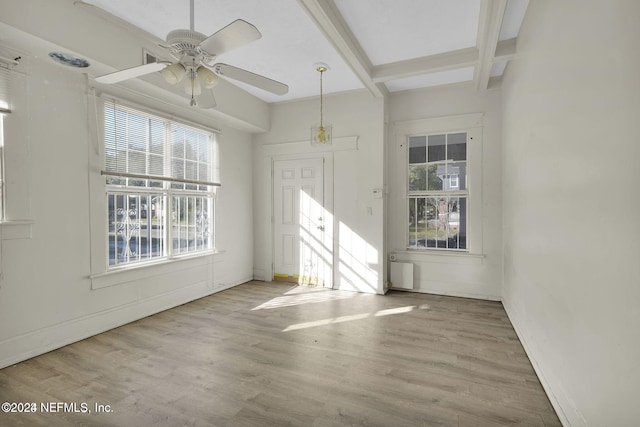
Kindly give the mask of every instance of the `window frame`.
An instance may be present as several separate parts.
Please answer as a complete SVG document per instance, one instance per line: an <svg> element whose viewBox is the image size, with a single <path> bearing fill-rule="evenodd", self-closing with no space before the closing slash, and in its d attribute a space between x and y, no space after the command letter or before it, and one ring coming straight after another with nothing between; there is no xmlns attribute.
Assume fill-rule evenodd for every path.
<svg viewBox="0 0 640 427"><path fill-rule="evenodd" d="M216 253L215 236L215 218L217 187L219 183L194 184L196 188L186 188L194 185L191 181L178 178L157 178L122 174L106 172L106 136L105 122L106 106L119 107L137 113L150 119L162 121L164 131L164 152L163 156L165 165L169 165L173 159L171 131L174 126L208 135L210 163L208 176L216 178L219 167L218 145L217 137L220 131L160 113L150 108L111 97L104 97L100 103L100 110L96 104L98 126L101 130L99 138L102 143L100 148L101 172L102 193L104 202L104 219L102 236L104 236L104 261L106 273L137 269L148 266L177 260L202 257ZM111 241L109 197L117 195L125 196L142 197L152 194L162 195L164 204L162 223L162 254L117 263L117 254L113 257L116 261L112 265L110 245ZM172 219L174 198L197 197L207 200L209 216L208 214L209 243L205 249L182 252L180 246L176 251L173 240L176 224ZM127 185L129 180L146 181L144 186ZM110 176L125 183L114 184L108 182ZM161 183L160 187L150 185L150 182ZM117 243L114 236L114 247ZM177 184L183 188L175 188Z"/></svg>
<svg viewBox="0 0 640 427"><path fill-rule="evenodd" d="M393 244L395 253L415 254L422 256L454 257L472 257L483 256L483 226L482 205L483 201L482 158L482 146L484 113L471 113L458 115L397 121L393 123L393 136L400 151L398 156L394 160L399 176L394 187L398 192L397 200L401 206L394 210L396 221L393 226ZM467 209L468 221L466 250L443 250L435 248L415 248L408 245L409 241L408 164L408 136L449 133L455 133L460 131L467 131L467 150L468 202Z"/></svg>
<svg viewBox="0 0 640 427"><path fill-rule="evenodd" d="M438 203L444 199L448 201L451 198L465 198L465 221L464 225L465 235L464 247L448 247L449 238L445 239L446 247L439 246L442 239L435 239L435 246L411 246L411 232L407 223L406 240L406 250L430 250L460 252L468 252L467 232L469 224L468 204L470 199L468 190L470 182L469 175L465 172L465 189L459 189L459 176L456 174L457 189L445 189L446 185L450 186L452 176L449 172L449 165L464 162L466 171L468 170L469 160L469 134L467 130L461 129L456 129L443 132L418 133L406 136L407 151L406 156L406 172L407 184L405 189L407 217L409 218L411 209L409 205L412 199L424 199L425 207L430 199L439 199ZM446 154L441 159L429 161L429 137L444 136L445 146L445 154L448 150L449 144L449 136L457 134L465 134L465 155L464 160L456 159L448 159ZM426 172L426 188L422 190L411 190L409 179L411 165L424 165ZM411 163L411 138L420 138L425 137L425 161L421 163ZM445 174L441 178L443 188L439 190L429 190L429 169L432 165L437 167L446 166ZM448 238L449 228L449 222L447 217L445 228ZM438 217L441 215L438 208L436 208ZM447 215L451 215L452 211L447 210ZM460 209L458 205L458 215L460 215ZM428 221L425 213L425 222ZM461 245L458 239L457 246ZM425 245L427 244L427 239L425 239Z"/></svg>
<svg viewBox="0 0 640 427"><path fill-rule="evenodd" d="M11 113L10 91L11 85L11 65L0 60L0 222L4 222L6 219L5 205L6 206L5 198L6 190L5 167L5 160L4 162L5 152L4 146L5 138L4 124L5 116ZM17 61L12 64L17 66Z"/></svg>
<svg viewBox="0 0 640 427"><path fill-rule="evenodd" d="M6 181L5 176L5 152L4 145L5 141L4 124L4 114L0 112L0 223L5 221L6 218L5 207Z"/></svg>

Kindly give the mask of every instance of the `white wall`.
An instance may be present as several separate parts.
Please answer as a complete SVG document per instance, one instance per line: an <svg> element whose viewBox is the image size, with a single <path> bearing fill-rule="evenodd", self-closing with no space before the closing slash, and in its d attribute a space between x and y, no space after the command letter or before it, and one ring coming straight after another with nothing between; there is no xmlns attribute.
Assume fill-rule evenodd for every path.
<svg viewBox="0 0 640 427"><path fill-rule="evenodd" d="M637 395L640 382L640 233L639 212L640 154L640 50L639 1L545 1L531 1L518 40L518 55L508 67L503 84L504 254L504 305L565 426L636 426L640 417Z"/></svg>
<svg viewBox="0 0 640 427"><path fill-rule="evenodd" d="M100 231L105 218L90 216L92 201L104 197L104 188L91 188L100 171L90 165L90 159L95 158L95 136L90 125L92 112L86 76L75 69L54 63L47 57L39 58L20 50L23 60L20 73L16 73L11 114L5 120L7 220L31 220L26 232L16 236L14 225L0 223L0 368L13 363L117 326L251 279L253 262L251 135L230 128L222 123L206 121L187 108L171 111L177 116L223 128L220 146L222 187L217 201L216 218L216 247L224 253L116 274L100 275L101 271L92 271L92 265L104 265L106 260L92 260L97 248L105 246L106 233ZM168 108L164 103L156 103L155 109Z"/></svg>
<svg viewBox="0 0 640 427"><path fill-rule="evenodd" d="M359 91L324 97L324 121L333 124L333 138L357 136L357 149L340 150L337 145L325 154L309 146L310 126L319 120L319 98L271 105L271 131L255 135L254 177L255 278L271 280L272 244L271 219L271 162L279 156L311 155L326 156L331 160L333 171L333 198L330 202L334 221L334 287L338 289L380 293L384 293L384 250L383 199L373 199L373 188L383 188L384 118L384 102L363 91ZM300 141L303 144L286 144Z"/></svg>
<svg viewBox="0 0 640 427"><path fill-rule="evenodd" d="M387 161L389 169L388 227L389 251L397 254L398 261L414 263L414 291L499 300L501 295L502 250L501 215L501 94L499 89L479 92L470 83L436 88L393 93L390 98L389 119L395 134L390 140ZM481 138L481 147L474 147L478 139L470 143L469 171L475 171L470 184L470 204L476 207L470 211L469 239L471 244L470 255L457 253L446 255L441 252L406 250L407 229L406 168L407 159L406 137L402 131L410 121L412 127L421 126L414 123L461 122L461 117L478 112L482 119ZM445 131L450 129L434 129L434 131Z"/></svg>

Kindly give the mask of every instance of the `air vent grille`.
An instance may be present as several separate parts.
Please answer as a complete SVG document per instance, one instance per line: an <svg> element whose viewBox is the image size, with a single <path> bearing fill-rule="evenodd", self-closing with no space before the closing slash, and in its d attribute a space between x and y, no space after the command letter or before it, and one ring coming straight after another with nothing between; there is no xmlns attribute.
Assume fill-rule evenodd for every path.
<svg viewBox="0 0 640 427"><path fill-rule="evenodd" d="M143 50L143 64L146 64L159 62L159 60L156 56L144 49Z"/></svg>

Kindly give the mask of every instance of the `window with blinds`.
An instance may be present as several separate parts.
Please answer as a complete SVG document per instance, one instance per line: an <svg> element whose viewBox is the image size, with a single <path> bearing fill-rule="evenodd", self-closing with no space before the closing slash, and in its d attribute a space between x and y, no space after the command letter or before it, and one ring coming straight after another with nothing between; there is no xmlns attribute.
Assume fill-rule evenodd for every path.
<svg viewBox="0 0 640 427"><path fill-rule="evenodd" d="M9 94L11 73L7 65L0 62L0 114L5 113L10 113L10 98Z"/></svg>
<svg viewBox="0 0 640 427"><path fill-rule="evenodd" d="M213 249L213 220L215 187L220 186L216 133L181 123L121 104L112 99L104 102L104 169L102 173L106 178L108 210L108 266L114 267L189 254L208 252Z"/></svg>

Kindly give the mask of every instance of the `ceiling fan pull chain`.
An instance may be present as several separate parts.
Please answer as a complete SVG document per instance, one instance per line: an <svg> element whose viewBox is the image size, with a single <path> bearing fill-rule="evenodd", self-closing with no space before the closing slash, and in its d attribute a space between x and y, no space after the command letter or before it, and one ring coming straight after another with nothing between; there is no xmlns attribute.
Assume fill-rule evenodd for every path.
<svg viewBox="0 0 640 427"><path fill-rule="evenodd" d="M192 60L192 65L189 71L189 76L191 84L191 95L190 106L193 107L197 105L197 103L194 96L196 81L197 76L196 73L196 67L195 60L196 59ZM195 0L191 0L192 2Z"/></svg>

